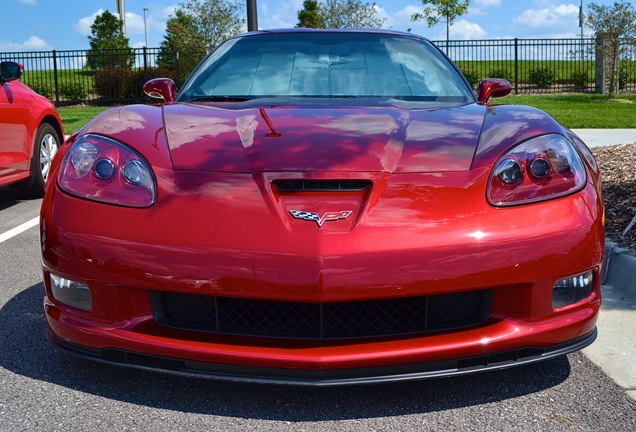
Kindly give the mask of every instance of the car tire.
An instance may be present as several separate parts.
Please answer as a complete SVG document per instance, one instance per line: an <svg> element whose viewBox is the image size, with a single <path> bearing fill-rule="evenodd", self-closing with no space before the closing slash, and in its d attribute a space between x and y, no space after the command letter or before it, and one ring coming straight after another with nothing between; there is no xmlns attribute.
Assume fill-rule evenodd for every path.
<svg viewBox="0 0 636 432"><path fill-rule="evenodd" d="M31 160L30 173L30 178L22 186L23 190L30 195L36 197L43 197L46 183L53 159L59 148L61 143L60 136L56 129L49 123L43 123L38 129L35 138L33 148L33 155Z"/></svg>

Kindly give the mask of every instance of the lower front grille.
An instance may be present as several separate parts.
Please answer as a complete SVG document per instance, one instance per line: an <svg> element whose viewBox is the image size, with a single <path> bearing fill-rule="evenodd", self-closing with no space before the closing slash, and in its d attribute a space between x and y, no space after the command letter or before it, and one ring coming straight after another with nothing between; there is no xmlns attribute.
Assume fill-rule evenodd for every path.
<svg viewBox="0 0 636 432"><path fill-rule="evenodd" d="M276 338L288 338L306 340L325 340L380 337L451 330L481 324L490 316L492 289L448 294L365 301L330 303L309 303L243 299L156 291L151 292L154 318L160 324L175 328L220 334Z"/></svg>

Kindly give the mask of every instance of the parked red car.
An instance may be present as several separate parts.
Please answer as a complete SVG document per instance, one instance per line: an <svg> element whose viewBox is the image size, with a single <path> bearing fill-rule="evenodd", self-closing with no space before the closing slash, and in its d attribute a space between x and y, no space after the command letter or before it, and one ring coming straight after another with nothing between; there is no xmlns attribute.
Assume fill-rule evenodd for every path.
<svg viewBox="0 0 636 432"><path fill-rule="evenodd" d="M63 125L54 105L49 99L36 93L26 85L18 81L23 72L23 66L17 62L4 61L0 66L0 186L15 185L35 196L43 196L45 183L51 167L51 163L64 137Z"/></svg>
<svg viewBox="0 0 636 432"><path fill-rule="evenodd" d="M244 380L322 385L422 378L514 366L565 354L586 346L595 340L604 245L604 214L598 168L589 150L579 138L542 111L529 107L488 104L490 99L511 93L510 83L498 79L484 80L476 95L457 67L428 40L415 35L390 31L299 29L255 32L231 38L213 51L194 71L177 94L173 80L162 78L145 83L146 94L165 99L162 106L135 105L110 109L97 116L66 142L54 164L40 215L46 315L51 342L71 353L103 362L181 374Z"/></svg>

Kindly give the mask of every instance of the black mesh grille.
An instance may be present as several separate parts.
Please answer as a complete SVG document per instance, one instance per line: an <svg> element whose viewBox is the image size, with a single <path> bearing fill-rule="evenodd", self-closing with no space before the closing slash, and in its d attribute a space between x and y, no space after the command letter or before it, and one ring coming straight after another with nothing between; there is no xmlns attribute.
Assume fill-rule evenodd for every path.
<svg viewBox="0 0 636 432"><path fill-rule="evenodd" d="M370 186L371 182L367 180L276 180L273 182L275 187L281 191L288 192L310 192L314 191L318 192L327 191L361 191Z"/></svg>
<svg viewBox="0 0 636 432"><path fill-rule="evenodd" d="M449 330L476 325L485 321L489 317L492 294L492 290L484 290L448 294L380 300L336 303L307 303L241 299L156 291L151 293L155 320L162 325L183 329L233 335L311 340L321 340L378 337Z"/></svg>

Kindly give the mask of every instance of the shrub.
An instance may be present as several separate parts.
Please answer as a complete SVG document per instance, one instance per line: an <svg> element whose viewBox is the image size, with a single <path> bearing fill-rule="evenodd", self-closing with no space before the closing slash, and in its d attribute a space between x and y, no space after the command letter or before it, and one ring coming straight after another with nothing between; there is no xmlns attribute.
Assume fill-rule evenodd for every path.
<svg viewBox="0 0 636 432"><path fill-rule="evenodd" d="M167 77L175 79L177 73L165 68L149 68L147 71L147 77L143 69L133 71L123 68L112 68L96 72L94 77L96 94L106 99L144 99L143 86L147 80L159 77Z"/></svg>
<svg viewBox="0 0 636 432"><path fill-rule="evenodd" d="M480 81L480 76L478 72L472 69L468 68L461 68L461 70L465 77L473 88L476 88Z"/></svg>
<svg viewBox="0 0 636 432"><path fill-rule="evenodd" d="M573 72L570 78L570 82L574 84L575 86L580 87L586 87L590 80L589 76L588 71L584 70L578 70Z"/></svg>
<svg viewBox="0 0 636 432"><path fill-rule="evenodd" d="M82 101L87 99L88 93L82 84L77 82L72 82L70 83L62 83L59 88L59 92L62 97L69 101Z"/></svg>
<svg viewBox="0 0 636 432"><path fill-rule="evenodd" d="M53 93L52 88L49 83L46 82L36 81L28 84L31 89L37 93L50 99L52 99L52 97Z"/></svg>
<svg viewBox="0 0 636 432"><path fill-rule="evenodd" d="M133 72L126 68L109 68L107 69L97 71L94 76L95 88L96 93L103 98L115 100L120 99L128 99L134 96L131 80Z"/></svg>
<svg viewBox="0 0 636 432"><path fill-rule="evenodd" d="M555 77L554 73L551 68L547 67L540 67L530 71L529 78L530 82L536 85L541 88L549 88L554 82Z"/></svg>
<svg viewBox="0 0 636 432"><path fill-rule="evenodd" d="M619 70L619 77L618 75L619 83L619 89L624 89L633 79L632 75L635 70L636 72L636 66L633 61L626 60L621 62Z"/></svg>
<svg viewBox="0 0 636 432"><path fill-rule="evenodd" d="M509 69L503 68L498 68L491 70L489 74L488 75L489 78L498 78L505 79L511 82L515 81L514 80L514 73L512 73Z"/></svg>

